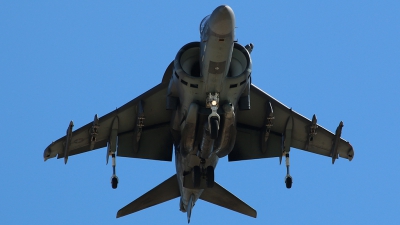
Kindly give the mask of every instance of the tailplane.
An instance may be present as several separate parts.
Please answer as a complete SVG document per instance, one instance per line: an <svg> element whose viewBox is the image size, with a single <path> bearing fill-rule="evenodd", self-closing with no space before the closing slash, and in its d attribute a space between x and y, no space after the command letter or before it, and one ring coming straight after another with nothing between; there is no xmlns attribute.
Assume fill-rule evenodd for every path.
<svg viewBox="0 0 400 225"><path fill-rule="evenodd" d="M121 209L117 213L117 218L122 217L127 215L144 209L153 206L173 199L180 196L180 192L178 182L176 175L173 175L168 179L151 190L141 196Z"/></svg>
<svg viewBox="0 0 400 225"><path fill-rule="evenodd" d="M127 215L147 208L156 205L173 199L180 196L180 191L178 181L176 175L174 175L169 178L157 186L141 196L124 207L117 212L117 218L122 217ZM237 197L221 186L215 182L213 187L204 189L203 193L200 195L200 199L220 206L252 217L256 218L257 214L256 210L255 210ZM190 222L191 211L194 205L193 200L194 196L192 195L189 201L189 207L187 210L188 222Z"/></svg>
<svg viewBox="0 0 400 225"><path fill-rule="evenodd" d="M252 217L256 218L257 214L256 210L255 210L237 197L221 186L217 183L215 182L213 187L204 189L203 193L200 195L200 199L220 206Z"/></svg>

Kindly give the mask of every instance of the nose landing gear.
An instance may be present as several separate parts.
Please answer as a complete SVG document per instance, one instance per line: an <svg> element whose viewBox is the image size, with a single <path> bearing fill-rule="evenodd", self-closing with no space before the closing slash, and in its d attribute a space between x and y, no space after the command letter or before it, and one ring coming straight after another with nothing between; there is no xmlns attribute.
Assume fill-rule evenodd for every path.
<svg viewBox="0 0 400 225"><path fill-rule="evenodd" d="M206 101L206 107L211 109L211 113L208 117L208 129L210 132L211 139L215 140L216 138L217 140L218 136L220 118L219 114L217 112L219 105L219 93L211 94L213 93L208 93L208 95Z"/></svg>

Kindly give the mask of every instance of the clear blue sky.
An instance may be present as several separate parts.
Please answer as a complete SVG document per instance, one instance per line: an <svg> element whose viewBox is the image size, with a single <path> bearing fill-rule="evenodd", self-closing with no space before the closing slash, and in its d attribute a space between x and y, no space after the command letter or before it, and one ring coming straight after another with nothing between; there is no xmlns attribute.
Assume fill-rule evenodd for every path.
<svg viewBox="0 0 400 225"><path fill-rule="evenodd" d="M237 26L236 37L241 44L254 43L252 82L288 106L309 118L315 113L320 124L333 132L341 120L345 121L342 138L350 141L356 152L352 163L340 158L333 166L330 158L292 149L291 158L291 171L294 181L292 189L288 190L284 186L285 167L276 158L229 163L226 158L221 159L216 170L216 181L256 209L259 217L255 219L198 200L192 215L192 224L394 224L400 223L399 131L400 95L400 1L394 1L260 1L228 1L143 1L139 3L132 1L0 1L0 115L2 119L0 136L2 156L0 167L2 181L0 191L0 224L186 224L186 214L180 213L177 199L116 220L116 211L175 173L174 163L124 158L117 158L117 173L120 179L119 189L114 190L110 188L111 165L105 165L105 149L71 157L66 167L61 160L53 159L43 163L42 151L53 141L64 135L70 119L75 121L75 129L91 121L96 113L101 116L122 105L159 83L166 68L180 48L186 43L199 40L199 22L220 4L230 4L236 15Z"/></svg>

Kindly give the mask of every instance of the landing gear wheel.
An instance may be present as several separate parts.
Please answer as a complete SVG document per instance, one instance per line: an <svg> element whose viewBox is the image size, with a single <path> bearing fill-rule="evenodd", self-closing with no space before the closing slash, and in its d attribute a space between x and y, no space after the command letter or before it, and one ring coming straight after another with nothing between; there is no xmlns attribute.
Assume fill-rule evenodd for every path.
<svg viewBox="0 0 400 225"><path fill-rule="evenodd" d="M211 127L210 133L211 139L215 139L214 140L218 138L218 118L214 117L213 117L211 118L210 119L210 129Z"/></svg>
<svg viewBox="0 0 400 225"><path fill-rule="evenodd" d="M285 179L286 186L289 190L292 186L292 181L293 183L292 178L291 176L287 176Z"/></svg>
<svg viewBox="0 0 400 225"><path fill-rule="evenodd" d="M193 184L194 188L198 188L200 187L201 177L201 171L199 166L194 166L193 169Z"/></svg>
<svg viewBox="0 0 400 225"><path fill-rule="evenodd" d="M208 166L206 170L206 174L207 180L206 179L207 186L208 188L212 188L214 185L214 168L212 166Z"/></svg>
<svg viewBox="0 0 400 225"><path fill-rule="evenodd" d="M111 180L112 188L115 189L117 188L118 184L118 178L115 176L113 176Z"/></svg>

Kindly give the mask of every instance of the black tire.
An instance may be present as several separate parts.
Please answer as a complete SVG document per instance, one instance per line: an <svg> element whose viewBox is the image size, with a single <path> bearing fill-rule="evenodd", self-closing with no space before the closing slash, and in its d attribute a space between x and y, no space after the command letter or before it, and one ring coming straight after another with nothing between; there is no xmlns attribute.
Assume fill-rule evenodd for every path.
<svg viewBox="0 0 400 225"><path fill-rule="evenodd" d="M208 166L206 172L207 181L206 179L207 186L208 188L212 188L214 185L214 168L212 166Z"/></svg>
<svg viewBox="0 0 400 225"><path fill-rule="evenodd" d="M118 184L118 179L115 177L113 177L111 182L112 184L112 188L115 189L117 188Z"/></svg>
<svg viewBox="0 0 400 225"><path fill-rule="evenodd" d="M292 178L291 177L287 177L285 180L286 186L289 190L292 186Z"/></svg>
<svg viewBox="0 0 400 225"><path fill-rule="evenodd" d="M210 119L210 125L211 129L210 133L211 139L215 139L214 140L218 138L218 118L214 117L213 117L211 118Z"/></svg>
<svg viewBox="0 0 400 225"><path fill-rule="evenodd" d="M199 166L194 166L193 169L193 184L194 188L198 188L200 187L201 177L201 171Z"/></svg>

